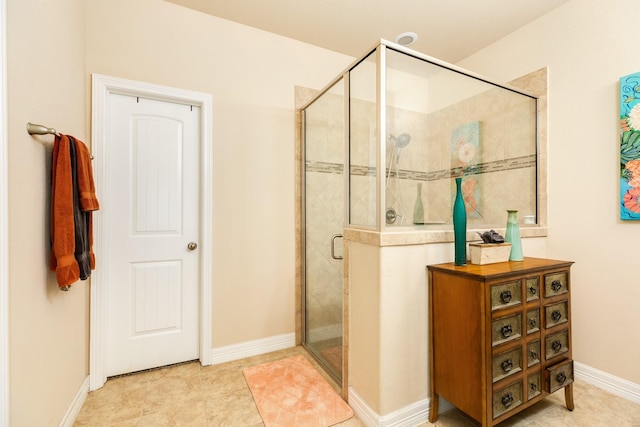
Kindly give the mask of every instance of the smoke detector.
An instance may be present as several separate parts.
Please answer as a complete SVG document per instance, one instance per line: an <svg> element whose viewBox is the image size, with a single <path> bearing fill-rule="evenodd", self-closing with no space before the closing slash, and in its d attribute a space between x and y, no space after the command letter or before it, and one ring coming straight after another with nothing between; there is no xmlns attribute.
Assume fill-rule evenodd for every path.
<svg viewBox="0 0 640 427"><path fill-rule="evenodd" d="M396 43L401 45L406 46L410 45L416 42L418 38L417 34L413 32L404 32L395 37L395 41Z"/></svg>

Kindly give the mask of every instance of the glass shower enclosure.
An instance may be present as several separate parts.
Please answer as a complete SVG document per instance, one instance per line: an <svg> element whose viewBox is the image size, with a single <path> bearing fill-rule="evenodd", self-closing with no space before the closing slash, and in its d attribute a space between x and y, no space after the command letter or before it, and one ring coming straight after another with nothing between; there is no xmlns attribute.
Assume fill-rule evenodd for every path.
<svg viewBox="0 0 640 427"><path fill-rule="evenodd" d="M304 236L303 337L304 345L336 380L341 382L343 363L343 237L345 206L344 81L340 79L304 110L303 121L303 156L304 160L303 175L304 188L303 223Z"/></svg>
<svg viewBox="0 0 640 427"><path fill-rule="evenodd" d="M539 219L537 98L514 88L495 83L467 71L395 44L383 40L338 77L302 108L302 223L303 249L302 320L303 344L337 380L341 382L344 368L344 300L343 231L349 229L378 233L421 233L430 235L425 242L452 242L452 209L455 187L453 178L461 176L469 231L504 228L507 209L518 210L526 225L536 226Z"/></svg>

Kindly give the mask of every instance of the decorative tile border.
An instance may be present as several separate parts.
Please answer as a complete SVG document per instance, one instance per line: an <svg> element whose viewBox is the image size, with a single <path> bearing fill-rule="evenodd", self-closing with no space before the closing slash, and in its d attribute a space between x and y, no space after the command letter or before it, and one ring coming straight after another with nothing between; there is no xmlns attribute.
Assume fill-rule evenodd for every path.
<svg viewBox="0 0 640 427"><path fill-rule="evenodd" d="M307 160L305 163L305 172L331 173L334 174L342 174L344 171L344 165L342 164L326 162L312 161Z"/></svg>
<svg viewBox="0 0 640 427"><path fill-rule="evenodd" d="M510 170L536 167L537 163L536 154L495 161L475 164L464 169L458 168L446 169L429 172L406 170L400 169L396 175L401 179L408 179L418 181L433 181L446 179L463 174L466 175L473 175L505 171ZM336 163L312 161L306 161L305 172L312 172L338 174L344 174L344 165ZM353 165L351 168L351 174L355 176L375 176L376 167L372 167ZM391 171L391 177L395 177L397 172Z"/></svg>

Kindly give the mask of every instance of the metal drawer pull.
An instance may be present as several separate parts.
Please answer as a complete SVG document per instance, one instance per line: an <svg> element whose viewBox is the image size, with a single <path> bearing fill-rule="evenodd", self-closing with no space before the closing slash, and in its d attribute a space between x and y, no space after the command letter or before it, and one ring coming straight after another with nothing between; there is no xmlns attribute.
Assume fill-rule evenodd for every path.
<svg viewBox="0 0 640 427"><path fill-rule="evenodd" d="M558 310L554 310L551 314L551 317L554 322L558 322L562 317L562 313Z"/></svg>
<svg viewBox="0 0 640 427"><path fill-rule="evenodd" d="M335 253L335 241L337 238L341 238L344 236L341 234L336 234L332 236L331 241L331 257L336 260L342 260L343 258L343 256L336 256Z"/></svg>
<svg viewBox="0 0 640 427"><path fill-rule="evenodd" d="M513 397L511 392L509 392L502 396L501 401L504 407L507 408L513 403Z"/></svg>
<svg viewBox="0 0 640 427"><path fill-rule="evenodd" d="M535 295L537 294L537 291L535 287L532 286L529 288L530 294Z"/></svg>
<svg viewBox="0 0 640 427"><path fill-rule="evenodd" d="M562 372L556 375L556 381L560 384L561 384L565 382L567 378L565 373Z"/></svg>
<svg viewBox="0 0 640 427"><path fill-rule="evenodd" d="M557 340L555 341L553 341L551 345L552 350L557 353L558 352L562 349L562 345L561 341Z"/></svg>
<svg viewBox="0 0 640 427"><path fill-rule="evenodd" d="M511 325L505 325L501 327L501 333L504 338L507 338L511 336L513 332L512 327Z"/></svg>
<svg viewBox="0 0 640 427"><path fill-rule="evenodd" d="M535 350L531 350L530 352L530 356L532 359L536 359L538 358L537 353Z"/></svg>
<svg viewBox="0 0 640 427"><path fill-rule="evenodd" d="M513 363L511 359L507 359L503 361L502 360L501 366L503 371L506 373L512 370L513 366Z"/></svg>
<svg viewBox="0 0 640 427"><path fill-rule="evenodd" d="M537 327L537 321L536 319L532 317L529 322L530 323L530 327L533 328Z"/></svg>
<svg viewBox="0 0 640 427"><path fill-rule="evenodd" d="M561 282L558 280L554 280L553 282L552 280L551 289L555 292L556 292L560 290L562 286Z"/></svg>
<svg viewBox="0 0 640 427"><path fill-rule="evenodd" d="M510 302L512 298L512 294L511 291L507 290L501 292L500 297L501 301L505 304L506 304Z"/></svg>
<svg viewBox="0 0 640 427"><path fill-rule="evenodd" d="M535 382L531 382L533 383L530 383L530 387L532 391L537 391L537 384Z"/></svg>

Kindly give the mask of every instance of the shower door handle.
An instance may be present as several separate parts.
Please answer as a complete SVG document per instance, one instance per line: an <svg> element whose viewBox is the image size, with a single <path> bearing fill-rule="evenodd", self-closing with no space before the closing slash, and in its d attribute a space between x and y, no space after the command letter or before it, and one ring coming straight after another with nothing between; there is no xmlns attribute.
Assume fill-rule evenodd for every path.
<svg viewBox="0 0 640 427"><path fill-rule="evenodd" d="M336 256L335 253L335 241L337 238L341 238L345 237L341 234L336 234L332 236L331 241L331 257L336 260L342 260L343 258L343 256Z"/></svg>

